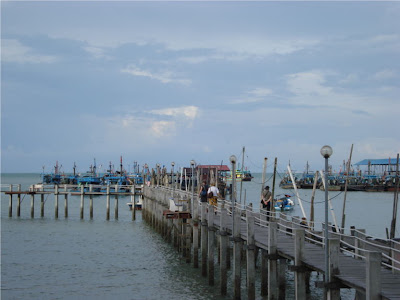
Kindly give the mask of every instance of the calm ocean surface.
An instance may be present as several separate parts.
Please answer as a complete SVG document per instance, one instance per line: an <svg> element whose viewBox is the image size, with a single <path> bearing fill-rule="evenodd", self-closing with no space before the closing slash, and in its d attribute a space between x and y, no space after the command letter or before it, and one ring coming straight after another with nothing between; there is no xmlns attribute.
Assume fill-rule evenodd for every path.
<svg viewBox="0 0 400 300"><path fill-rule="evenodd" d="M130 198L119 198L119 220L113 220L114 201L112 198L111 221L105 221L105 197L94 198L94 219L89 221L88 199L85 198L85 219L80 221L79 214L80 197L69 197L69 219L64 219L64 197L59 197L59 220L54 219L54 195L46 197L45 218L40 218L40 197L35 198L35 219L30 219L30 196L24 196L21 206L21 217L16 219L16 197L14 197L13 218L8 217L8 198L1 194L1 299L8 299L189 299L232 299L232 293L225 297L218 296L218 273L216 273L216 287L209 287L206 278L201 277L200 270L186 263L171 245L166 242L146 224L142 221L140 211L135 222L131 221L131 213L126 205ZM349 192L347 196L346 211L346 227L354 226L366 229L368 234L385 239L385 227L390 228L394 194L390 193ZM243 182L242 201L252 202L257 209L261 188L261 175L256 173L253 182ZM22 184L23 190L40 181L40 174L2 174L1 183ZM339 225L341 221L343 195L336 192L329 192ZM324 193L317 190L315 212L316 220L322 221L324 217ZM309 217L311 190L299 190L307 217ZM287 299L291 299L295 295L289 284L293 281L292 275L288 274L289 289ZM292 215L301 216L301 210L295 199L296 205ZM312 290L314 300L322 297L319 290ZM352 293L343 291L342 299L352 299ZM274 194L294 193L290 190L282 190L278 188ZM399 237L399 224L395 235ZM243 299L247 299L244 288ZM315 274L313 280L318 279Z"/></svg>

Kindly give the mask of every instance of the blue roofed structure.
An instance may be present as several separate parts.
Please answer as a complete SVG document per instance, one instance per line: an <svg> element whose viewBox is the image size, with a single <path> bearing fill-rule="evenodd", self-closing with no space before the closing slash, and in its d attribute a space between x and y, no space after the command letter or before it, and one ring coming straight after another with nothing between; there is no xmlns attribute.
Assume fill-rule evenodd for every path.
<svg viewBox="0 0 400 300"><path fill-rule="evenodd" d="M354 164L355 165L359 166L368 165L391 165L395 166L397 163L397 159L395 158L391 158L387 159L365 159L361 161Z"/></svg>

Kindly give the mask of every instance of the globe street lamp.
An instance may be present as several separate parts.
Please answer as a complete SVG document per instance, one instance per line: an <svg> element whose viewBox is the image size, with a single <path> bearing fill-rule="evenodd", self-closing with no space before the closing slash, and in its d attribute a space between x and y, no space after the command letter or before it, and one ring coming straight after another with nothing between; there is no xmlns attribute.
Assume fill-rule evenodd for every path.
<svg viewBox="0 0 400 300"><path fill-rule="evenodd" d="M192 194L191 201L191 211L192 217L194 214L194 167L196 163L195 160L191 160L190 162L191 168L191 190Z"/></svg>
<svg viewBox="0 0 400 300"><path fill-rule="evenodd" d="M333 151L331 147L327 145L326 145L322 147L320 151L321 155L325 158L325 170L324 174L325 182L325 226L324 230L325 242L325 294L327 298L328 287L327 286L330 280L329 275L329 256L328 237L329 233L328 232L328 174L328 160L331 155L332 155Z"/></svg>

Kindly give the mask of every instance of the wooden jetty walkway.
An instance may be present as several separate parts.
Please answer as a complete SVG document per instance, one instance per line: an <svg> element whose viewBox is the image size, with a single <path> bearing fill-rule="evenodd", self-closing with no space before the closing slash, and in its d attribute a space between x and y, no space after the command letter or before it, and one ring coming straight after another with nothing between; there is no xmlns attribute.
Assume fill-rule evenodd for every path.
<svg viewBox="0 0 400 300"><path fill-rule="evenodd" d="M235 299L241 299L241 267L243 252L245 250L246 264L247 299L255 299L256 257L261 256L261 296L271 299L285 299L285 283L284 274L287 268L295 274L295 299L309 299L310 272L325 273L325 241L328 241L329 253L329 284L318 283L318 286L325 289L328 299L340 299L340 288L355 289L356 299L400 299L400 243L394 240L388 241L373 241L365 234L365 230L357 230L353 228L350 235L331 232L328 239L324 238L322 229L318 231L302 227L299 218L288 220L285 214L277 214L269 218L265 212L256 212L250 207L243 207L237 204L233 210L230 202L220 201L216 210L206 203L200 204L196 196L186 192L173 190L168 187L144 187L143 217L182 252L187 262L193 262L195 268L201 267L202 276L208 276L209 285L215 285L215 261L219 262L219 277L220 294L227 295L227 268L232 265L233 294ZM291 261L292 265L286 264L287 259ZM232 248L232 262L230 256L230 248Z"/></svg>
<svg viewBox="0 0 400 300"><path fill-rule="evenodd" d="M356 299L400 299L400 242L393 240L377 240L367 236L365 230L353 228L349 234L331 232L327 240L323 235L323 223L320 230L302 227L298 217L289 218L284 214L276 214L269 217L265 211L256 212L252 207L244 207L236 203L233 210L230 201L219 201L217 209L199 201L197 193L184 191L166 186L159 186L153 182L151 186L127 186L122 193L116 185L113 192L109 185L104 192L95 191L97 186L87 188L67 185L32 187L27 191L22 191L20 186L2 186L2 192L9 196L9 217L13 217L13 196L17 196L17 217L20 216L21 196L31 195L31 217L34 218L35 196L40 196L41 204L41 218L44 214L44 195L54 195L54 216L58 219L59 197L64 195L64 214L68 218L68 195L79 195L81 203L80 208L80 215L83 220L84 198L89 197L90 218L93 218L93 195L106 195L106 219L110 220L110 197L115 196L114 213L118 220L118 197L123 194L134 198L138 194L143 198L143 219L154 227L167 240L175 245L188 263L193 263L193 268L200 268L203 276L207 277L210 285L218 283L220 295L226 295L228 286L228 269L231 269L231 276L234 299L240 299L243 292L241 288L242 274L241 270L245 265L246 275L247 299L256 299L256 273L261 277L261 297L269 299L285 299L286 293L285 271L289 270L295 274L295 299L310 299L310 276L312 272L325 273L325 245L326 240L329 248L329 283L318 282L318 286L326 291L328 299L340 299L340 289L355 289ZM219 265L219 280L215 280L216 261ZM132 220L135 220L135 209L132 209ZM260 270L256 272L257 264Z"/></svg>

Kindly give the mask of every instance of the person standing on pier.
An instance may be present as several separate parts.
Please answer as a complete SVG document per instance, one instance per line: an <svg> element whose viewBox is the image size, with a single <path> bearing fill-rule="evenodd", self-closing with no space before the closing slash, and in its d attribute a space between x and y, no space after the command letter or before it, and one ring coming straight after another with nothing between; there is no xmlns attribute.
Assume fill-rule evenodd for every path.
<svg viewBox="0 0 400 300"><path fill-rule="evenodd" d="M215 185L215 183L211 183L211 188L210 186L207 192L207 195L209 195L209 204L215 206L216 208L217 204L217 200L218 198L222 199L222 195L221 197L219 190Z"/></svg>
<svg viewBox="0 0 400 300"><path fill-rule="evenodd" d="M199 193L199 196L200 200L202 203L207 202L207 197L208 189L209 189L208 185L207 185L205 180L203 180Z"/></svg>
<svg viewBox="0 0 400 300"><path fill-rule="evenodd" d="M269 220L269 214L270 216L272 198L272 194L269 190L269 186L266 186L263 191L261 200L262 208L267 210L267 220Z"/></svg>

